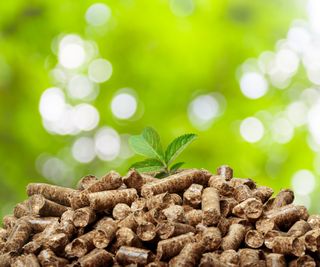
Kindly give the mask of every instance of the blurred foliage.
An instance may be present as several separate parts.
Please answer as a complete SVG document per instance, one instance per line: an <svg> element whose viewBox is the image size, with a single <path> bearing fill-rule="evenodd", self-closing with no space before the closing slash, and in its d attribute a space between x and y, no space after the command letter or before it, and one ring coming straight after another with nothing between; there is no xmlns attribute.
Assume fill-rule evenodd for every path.
<svg viewBox="0 0 320 267"><path fill-rule="evenodd" d="M68 167L68 183L57 182L70 185L83 175L90 173L101 175L111 169L116 169L123 174L132 163L142 158L137 156L124 160L118 158L109 162L96 159L88 164L80 164L72 158L71 148L76 136L50 134L44 127L39 111L39 100L44 90L56 84L49 72L59 63L53 51L56 40L62 34L79 34L83 39L94 41L98 47L100 56L110 61L113 67L112 77L106 83L100 83L100 95L91 102L100 113L99 126L107 125L122 134L137 134L148 124L158 130L165 145L176 136L188 132L194 132L200 136L197 142L182 155L181 160L186 161L188 167L206 168L213 171L221 164L229 164L234 168L236 177L252 177L261 184L272 186L277 190L289 186L293 173L302 168L312 170L314 153L306 145L306 134L299 129L290 143L263 145L259 143L252 144L243 140L239 133L239 121L254 114L260 110L285 105L288 100L282 91L272 91L262 98L255 100L248 99L241 93L236 75L237 69L246 59L257 56L263 51L273 49L277 40L285 37L293 19L306 17L300 1L277 0L263 1L223 1L195 0L193 13L182 17L172 12L172 1L164 0L149 1L143 0L114 0L105 1L112 11L111 19L104 25L96 27L88 25L85 19L86 10L95 2L67 0L47 1L0 1L0 194L1 214L9 213L15 203L25 198L25 188L28 182L48 182L36 165L41 164L40 155L50 155L62 159ZM188 105L196 95L217 92L224 96L226 104L223 116L217 117L204 131L195 127L188 118ZM111 99L118 89L126 87L134 88L138 101L138 115L128 120L115 119L110 108ZM266 165L274 156L278 159L272 173L266 171ZM91 132L81 132L78 136L89 136ZM78 104L76 100L70 99L71 103Z"/></svg>

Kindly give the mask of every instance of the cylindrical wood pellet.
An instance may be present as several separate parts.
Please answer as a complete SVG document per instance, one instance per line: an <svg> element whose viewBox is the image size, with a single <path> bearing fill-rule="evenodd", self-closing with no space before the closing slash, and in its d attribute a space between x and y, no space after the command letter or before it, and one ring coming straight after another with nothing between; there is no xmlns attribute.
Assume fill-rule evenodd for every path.
<svg viewBox="0 0 320 267"><path fill-rule="evenodd" d="M158 223L157 232L159 235L160 239L167 239L171 237L177 236L183 234L191 232L195 232L197 230L192 226L187 224L174 222L164 222L159 224Z"/></svg>
<svg viewBox="0 0 320 267"><path fill-rule="evenodd" d="M138 211L143 210L141 211L145 211L147 210L146 201L147 203L146 199L142 198L139 198L137 199L133 202L132 203L130 207L132 212Z"/></svg>
<svg viewBox="0 0 320 267"><path fill-rule="evenodd" d="M249 187L252 190L256 189L256 184L252 179L248 178L232 178L229 182L230 185L235 188L241 185L245 185Z"/></svg>
<svg viewBox="0 0 320 267"><path fill-rule="evenodd" d="M38 256L38 259L42 267L43 266L47 267L52 266L65 266L70 262L66 259L58 257L49 249L44 249L46 250L42 250Z"/></svg>
<svg viewBox="0 0 320 267"><path fill-rule="evenodd" d="M141 193L143 197L148 197L159 194L167 192L172 193L180 192L187 189L189 187L194 183L205 185L207 185L209 178L207 172L199 170L189 169L191 170L186 170L181 172L162 179L156 182L149 183L142 186Z"/></svg>
<svg viewBox="0 0 320 267"><path fill-rule="evenodd" d="M293 225L292 226L288 231L288 235L293 235L291 236L299 237L303 235L307 232L311 230L309 223L303 220L299 220Z"/></svg>
<svg viewBox="0 0 320 267"><path fill-rule="evenodd" d="M105 210L112 210L115 205L119 203L124 203L128 205L132 205L131 204L134 200L138 198L137 192L136 189L124 189L122 190L112 190L100 192L90 193L88 196L90 204L90 207L94 210L102 211Z"/></svg>
<svg viewBox="0 0 320 267"><path fill-rule="evenodd" d="M96 237L97 233L97 230L93 230L75 239L65 247L65 251L68 256L71 257L78 257L78 258L82 257L89 252L95 247L93 241Z"/></svg>
<svg viewBox="0 0 320 267"><path fill-rule="evenodd" d="M201 202L201 196L203 188L203 186L198 184L193 184L184 192L183 197L183 203L186 205L188 205L194 208L198 208Z"/></svg>
<svg viewBox="0 0 320 267"><path fill-rule="evenodd" d="M21 218L25 220L31 225L31 227L33 232L38 233L44 231L47 226L51 224L55 223L59 221L59 218L57 217L42 217L28 216L26 217Z"/></svg>
<svg viewBox="0 0 320 267"><path fill-rule="evenodd" d="M197 266L201 258L202 254L204 250L203 244L198 242L192 242L194 243L190 243L186 244L179 254L175 257L170 260L169 265L171 267L192 267Z"/></svg>
<svg viewBox="0 0 320 267"><path fill-rule="evenodd" d="M217 229L218 227L220 231L222 236L225 236L227 233L229 229L230 224L231 226L231 221L224 217L221 217L217 226Z"/></svg>
<svg viewBox="0 0 320 267"><path fill-rule="evenodd" d="M307 221L311 227L313 229L320 228L320 215L316 214L316 215L314 214L312 215L310 215L307 220Z"/></svg>
<svg viewBox="0 0 320 267"><path fill-rule="evenodd" d="M233 169L227 165L223 165L217 168L217 175L219 175L223 177L224 179L228 181L232 179L233 177Z"/></svg>
<svg viewBox="0 0 320 267"><path fill-rule="evenodd" d="M162 210L162 212L168 221L173 222L185 222L185 216L183 207L178 205L172 205L167 208Z"/></svg>
<svg viewBox="0 0 320 267"><path fill-rule="evenodd" d="M42 183L30 183L27 187L27 194L30 196L37 194L41 194L42 195L47 199L51 200L65 206L70 206L70 202L69 197L72 195L77 193L77 190L72 189L64 187L58 186Z"/></svg>
<svg viewBox="0 0 320 267"><path fill-rule="evenodd" d="M245 201L245 200L253 197L253 193L251 189L246 185L244 184L242 184L234 188L234 197L239 203Z"/></svg>
<svg viewBox="0 0 320 267"><path fill-rule="evenodd" d="M39 194L35 194L30 197L29 200L28 205L29 203L29 208L31 211L33 215L60 217L66 210L67 212L67 207L62 205L46 199L46 198Z"/></svg>
<svg viewBox="0 0 320 267"><path fill-rule="evenodd" d="M260 266L259 261L259 250L245 248L239 250L240 266L243 267L258 267Z"/></svg>
<svg viewBox="0 0 320 267"><path fill-rule="evenodd" d="M120 203L116 204L112 211L112 215L114 219L119 220L121 220L125 218L131 213L131 209L127 204L123 203Z"/></svg>
<svg viewBox="0 0 320 267"><path fill-rule="evenodd" d="M135 188L140 195L141 187L145 184L145 180L143 178L136 170L132 169L127 173L127 175L122 178L123 181L125 185L129 188Z"/></svg>
<svg viewBox="0 0 320 267"><path fill-rule="evenodd" d="M125 265L130 264L136 264L139 266L144 266L149 262L151 257L151 253L150 250L143 249L134 247L121 246L117 252L115 257L118 263Z"/></svg>
<svg viewBox="0 0 320 267"><path fill-rule="evenodd" d="M267 219L263 218L256 221L255 225L257 230L262 233L264 234L271 230L273 230L278 229L278 228L275 223L274 220L270 219Z"/></svg>
<svg viewBox="0 0 320 267"><path fill-rule="evenodd" d="M114 238L116 234L118 227L117 223L113 220L110 218L104 218L99 221L95 226L96 232L95 236L93 240L93 244L98 248L103 248L107 247Z"/></svg>
<svg viewBox="0 0 320 267"><path fill-rule="evenodd" d="M207 253L203 254L200 262L199 267L227 267L227 265L221 262L219 259L218 255L215 253L214 253L210 252L212 253Z"/></svg>
<svg viewBox="0 0 320 267"><path fill-rule="evenodd" d="M288 189L283 189L285 190L281 190L276 196L272 204L272 207L270 208L274 209L282 207L292 203L294 199L294 194L292 190Z"/></svg>
<svg viewBox="0 0 320 267"><path fill-rule="evenodd" d="M89 201L88 196L89 193L85 190L83 191L78 191L75 193L69 196L68 198L72 209L75 210L80 208L89 206L90 205Z"/></svg>
<svg viewBox="0 0 320 267"><path fill-rule="evenodd" d="M28 240L32 231L32 229L31 224L24 220L19 220L14 227L9 235L5 244L5 251L8 252L19 252L23 246Z"/></svg>
<svg viewBox="0 0 320 267"><path fill-rule="evenodd" d="M221 233L219 229L215 227L206 227L201 234L201 240L204 246L205 251L210 252L208 251L213 251L219 248L222 238Z"/></svg>
<svg viewBox="0 0 320 267"><path fill-rule="evenodd" d="M146 199L145 198L145 203L148 210L150 210L156 208L160 208L162 209L168 207L170 203L171 205L172 199L172 195L167 192L165 193L163 193L152 196Z"/></svg>
<svg viewBox="0 0 320 267"><path fill-rule="evenodd" d="M220 261L228 266L232 267L236 267L239 266L240 260L239 255L236 251L231 249L232 250L226 250L221 253L220 257Z"/></svg>
<svg viewBox="0 0 320 267"><path fill-rule="evenodd" d="M276 230L271 230L267 232L266 232L264 236L264 243L267 248L272 249L274 244L274 241L275 237L280 236L288 237L288 235L287 233Z"/></svg>
<svg viewBox="0 0 320 267"><path fill-rule="evenodd" d="M233 198L225 197L221 199L220 200L220 206L221 214L224 218L225 217L229 216L232 212L233 208L239 203Z"/></svg>
<svg viewBox="0 0 320 267"><path fill-rule="evenodd" d="M76 189L80 190L84 190L88 188L90 186L98 181L97 177L93 175L87 175L83 177L78 181L76 188Z"/></svg>
<svg viewBox="0 0 320 267"><path fill-rule="evenodd" d="M2 224L3 228L8 230L9 232L13 228L16 223L18 218L13 215L7 215L5 216L4 216L2 220Z"/></svg>
<svg viewBox="0 0 320 267"><path fill-rule="evenodd" d="M195 237L193 233L186 233L188 234L183 234L169 239L163 240L158 242L157 249L157 258L160 260L166 260L171 258L179 254L182 249L186 244L191 242L195 242Z"/></svg>
<svg viewBox="0 0 320 267"><path fill-rule="evenodd" d="M143 241L149 241L153 240L156 236L156 226L150 222L144 222L140 224L139 224L136 231L137 236Z"/></svg>
<svg viewBox="0 0 320 267"><path fill-rule="evenodd" d="M261 201L254 198L248 198L234 207L232 211L232 213L238 216L239 217L247 218L250 220L256 220L262 215L263 207L262 203Z"/></svg>
<svg viewBox="0 0 320 267"><path fill-rule="evenodd" d="M103 176L101 179L87 187L86 190L88 193L99 192L107 190L114 190L121 186L122 182L122 178L121 178L120 174L114 171L110 171L110 172Z"/></svg>
<svg viewBox="0 0 320 267"><path fill-rule="evenodd" d="M305 248L303 243L300 239L293 237L287 236L289 237L283 236L276 236L273 241L273 244L272 249L273 253L286 254L284 255L290 254L298 257L303 256L305 252Z"/></svg>
<svg viewBox="0 0 320 267"><path fill-rule="evenodd" d="M250 230L246 233L245 238L245 242L248 247L255 248L260 248L264 243L264 239L263 234L256 230Z"/></svg>
<svg viewBox="0 0 320 267"><path fill-rule="evenodd" d="M79 259L79 263L81 267L97 267L112 266L113 260L112 254L103 249L100 249L96 248L87 254Z"/></svg>
<svg viewBox="0 0 320 267"><path fill-rule="evenodd" d="M300 257L291 261L289 264L289 267L315 267L317 266L315 260L310 256L308 255L304 255Z"/></svg>
<svg viewBox="0 0 320 267"><path fill-rule="evenodd" d="M12 267L40 267L40 264L37 258L34 254L27 254L29 255L24 255L17 257L11 266ZM0 267L1 265L3 263L0 263Z"/></svg>
<svg viewBox="0 0 320 267"><path fill-rule="evenodd" d="M28 200L24 201L22 203L18 203L14 208L14 212L13 212L15 217L18 218L22 218L20 217L32 215L29 205L29 204Z"/></svg>
<svg viewBox="0 0 320 267"><path fill-rule="evenodd" d="M89 207L86 207L82 208L75 210L73 217L73 222L76 227L84 227L92 223L96 220L96 215L94 211Z"/></svg>
<svg viewBox="0 0 320 267"><path fill-rule="evenodd" d="M208 187L203 190L201 207L203 212L203 223L208 226L217 224L219 220L221 215L220 210L220 199L218 191L214 188L212 187Z"/></svg>
<svg viewBox="0 0 320 267"><path fill-rule="evenodd" d="M302 238L301 236L301 240L304 241L304 242L306 249L311 250L309 251L316 252L319 248L320 234L320 230L319 228L317 229L311 230L306 233L305 234Z"/></svg>
<svg viewBox="0 0 320 267"><path fill-rule="evenodd" d="M202 210L194 209L185 213L185 217L188 224L192 226L196 226L198 224L202 222L204 215L203 217L203 212Z"/></svg>
<svg viewBox="0 0 320 267"><path fill-rule="evenodd" d="M264 203L272 196L274 192L272 188L265 186L260 186L258 187L252 191L253 193L253 197L260 199L262 203Z"/></svg>
<svg viewBox="0 0 320 267"><path fill-rule="evenodd" d="M221 195L226 196L233 196L234 192L234 187L229 184L224 178L218 175L213 175L215 176L211 176L208 183L210 187L216 188Z"/></svg>
<svg viewBox="0 0 320 267"><path fill-rule="evenodd" d="M119 222L119 227L124 227L129 228L135 231L138 225L135 219L134 213L133 215L132 213L130 214L124 219Z"/></svg>
<svg viewBox="0 0 320 267"><path fill-rule="evenodd" d="M266 219L270 219L274 221L277 226L284 228L288 228L292 226L295 222L301 219L306 216L305 215L306 209L303 207L290 204L277 209L271 210L265 213L265 215Z"/></svg>
<svg viewBox="0 0 320 267"><path fill-rule="evenodd" d="M115 249L117 249L122 246L143 247L142 246L142 244L136 233L131 230L130 228L122 227L121 229L120 227L116 233L116 240L114 245Z"/></svg>
<svg viewBox="0 0 320 267"><path fill-rule="evenodd" d="M229 230L226 236L222 239L221 246L223 250L234 249L232 250L237 250L243 240L245 236L245 233L246 231L244 226L240 224L232 224L231 226L230 224Z"/></svg>
<svg viewBox="0 0 320 267"><path fill-rule="evenodd" d="M266 255L266 267L285 267L287 266L285 258L283 254L271 253Z"/></svg>

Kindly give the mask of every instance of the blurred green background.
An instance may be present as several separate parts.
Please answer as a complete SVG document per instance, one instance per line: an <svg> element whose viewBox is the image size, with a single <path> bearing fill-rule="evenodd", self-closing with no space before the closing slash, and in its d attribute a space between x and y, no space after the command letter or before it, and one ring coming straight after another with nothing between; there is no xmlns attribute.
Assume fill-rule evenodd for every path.
<svg viewBox="0 0 320 267"><path fill-rule="evenodd" d="M320 158L319 154L320 134L320 47L319 43L320 23L320 6L317 0L304 1L274 0L267 1L155 0L111 0L102 2L65 0L49 1L0 1L0 216L10 213L15 203L25 198L25 188L28 182L48 182L72 187L81 176L89 173L100 175L114 168L124 175L131 163L142 158L133 155L126 142L130 135L139 133L146 126L156 127L165 145L178 135L189 132L197 133L200 138L180 157L190 167L206 168L213 171L221 164L231 164L237 177L250 177L262 184L273 187L276 191L284 187L292 187L296 193L296 201L309 207L313 212L320 212L319 190Z"/></svg>

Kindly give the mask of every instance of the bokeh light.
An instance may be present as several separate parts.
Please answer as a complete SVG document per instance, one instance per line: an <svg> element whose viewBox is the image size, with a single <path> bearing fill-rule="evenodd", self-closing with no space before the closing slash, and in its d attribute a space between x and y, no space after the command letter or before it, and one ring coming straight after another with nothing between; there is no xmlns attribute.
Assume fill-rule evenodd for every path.
<svg viewBox="0 0 320 267"><path fill-rule="evenodd" d="M60 88L52 87L54 88L49 88L44 91L41 96L39 105L39 109L40 113L43 118L44 119L51 122L59 120L63 114L65 109L65 96L63 92Z"/></svg>
<svg viewBox="0 0 320 267"><path fill-rule="evenodd" d="M95 82L100 83L107 82L105 81L109 80L112 74L112 67L111 63L107 60L103 59L96 59L90 63L88 70L88 74L90 79Z"/></svg>
<svg viewBox="0 0 320 267"><path fill-rule="evenodd" d="M296 53L288 49L282 49L276 53L275 64L279 70L283 72L288 75L293 75L297 70L299 66L299 58Z"/></svg>
<svg viewBox="0 0 320 267"><path fill-rule="evenodd" d="M313 31L318 34L320 33L320 23L319 19L320 13L320 2L317 0L309 0L307 3L307 10L309 18L310 25Z"/></svg>
<svg viewBox="0 0 320 267"><path fill-rule="evenodd" d="M73 144L72 149L72 154L74 158L74 159L81 163L88 163L94 160L95 156L96 156L95 151L95 146L94 141L92 138L88 137L81 137L77 139L76 140Z"/></svg>
<svg viewBox="0 0 320 267"><path fill-rule="evenodd" d="M212 94L200 95L195 98L191 102L188 107L188 114L189 118L193 125L200 129L205 129L210 126L214 119L221 115L224 109L225 103L225 99L221 94L217 93Z"/></svg>
<svg viewBox="0 0 320 267"><path fill-rule="evenodd" d="M294 174L292 178L292 185L294 192L295 192L300 195L307 195L311 193L315 188L315 179L316 179L313 173L309 170L302 169L304 170L300 170L295 173Z"/></svg>
<svg viewBox="0 0 320 267"><path fill-rule="evenodd" d="M67 87L68 93L71 98L78 99L86 99L91 96L94 95L95 87L94 89L95 86L91 80L89 80L87 76L83 75L76 75L70 79Z"/></svg>
<svg viewBox="0 0 320 267"><path fill-rule="evenodd" d="M81 38L79 36L75 35L68 35L64 37L63 37L59 45L59 50L58 54L59 62L63 67L70 69L74 69L79 67L85 62L86 56L85 50L83 46L83 42Z"/></svg>
<svg viewBox="0 0 320 267"><path fill-rule="evenodd" d="M289 120L293 125L297 127L305 124L307 120L308 107L307 106L304 102L300 101L296 101L294 102L293 102L286 107L286 113Z"/></svg>
<svg viewBox="0 0 320 267"><path fill-rule="evenodd" d="M49 180L54 183L56 183L62 185L66 185L69 183L69 179L67 177L68 172L70 172L70 169L64 161L59 158L55 157L49 157L44 162L41 169L42 175Z"/></svg>
<svg viewBox="0 0 320 267"><path fill-rule="evenodd" d="M110 19L111 15L111 10L106 4L102 3L95 3L88 8L85 15L85 20L86 18L87 23L93 26L101 26L103 25Z"/></svg>
<svg viewBox="0 0 320 267"><path fill-rule="evenodd" d="M311 41L311 37L306 27L301 25L295 25L290 28L287 35L288 45L293 49L298 52L302 53L303 52L307 49Z"/></svg>
<svg viewBox="0 0 320 267"><path fill-rule="evenodd" d="M68 76L64 69L60 67L55 67L57 68L52 69L50 73L51 76L55 82L59 85L63 85L67 82L68 78Z"/></svg>
<svg viewBox="0 0 320 267"><path fill-rule="evenodd" d="M258 119L254 117L248 117L241 122L240 127L240 133L244 140L245 140L250 143L255 143L261 140L264 134L264 127L261 121Z"/></svg>
<svg viewBox="0 0 320 267"><path fill-rule="evenodd" d="M113 98L111 102L111 109L114 116L119 119L128 119L132 117L136 112L137 108L137 101L134 95L131 94L127 92L121 92L120 90L120 93L116 94Z"/></svg>
<svg viewBox="0 0 320 267"><path fill-rule="evenodd" d="M275 119L272 124L271 127L272 138L273 138L275 142L282 144L288 143L293 138L294 132L294 128L290 121L283 117L279 117Z"/></svg>
<svg viewBox="0 0 320 267"><path fill-rule="evenodd" d="M73 118L75 126L80 130L85 131L89 131L93 129L98 125L100 116L99 117L99 113L95 107L89 104L82 103L74 107L74 116Z"/></svg>
<svg viewBox="0 0 320 267"><path fill-rule="evenodd" d="M257 99L263 96L267 93L268 89L268 83L261 73L253 72L247 72L241 77L240 82L240 87L243 94L247 97L251 99Z"/></svg>
<svg viewBox="0 0 320 267"><path fill-rule="evenodd" d="M134 154L134 153L130 147L128 142L130 135L128 134L121 134L120 136L121 142L119 156L119 158L123 159L127 159L135 155Z"/></svg>
<svg viewBox="0 0 320 267"><path fill-rule="evenodd" d="M312 208L311 207L311 199L309 195L303 195L295 194L295 198L293 203L296 205L302 205L306 207L308 209Z"/></svg>
<svg viewBox="0 0 320 267"><path fill-rule="evenodd" d="M98 156L101 160L108 161L112 161L112 160L116 159L120 152L121 141L120 140L119 134L113 129L109 127L104 127L100 129L99 129L95 136L95 149Z"/></svg>

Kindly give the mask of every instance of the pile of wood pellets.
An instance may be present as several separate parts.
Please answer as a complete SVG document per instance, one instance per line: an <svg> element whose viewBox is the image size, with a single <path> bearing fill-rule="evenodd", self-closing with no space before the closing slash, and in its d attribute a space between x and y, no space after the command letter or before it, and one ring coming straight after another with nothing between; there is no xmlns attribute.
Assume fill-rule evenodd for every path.
<svg viewBox="0 0 320 267"><path fill-rule="evenodd" d="M50 266L75 266L88 267L111 266L211 266L215 267L234 266L248 267L253 266L271 267L320 266L320 215L309 215L305 207L293 204L294 196L292 190L281 190L275 197L271 188L264 186L257 186L253 180L244 178L234 178L232 169L225 165L217 168L217 173L213 174L206 170L190 169L182 171L162 179L158 179L148 174L141 174L131 169L126 176L122 177L116 172L112 171L99 179L91 175L82 178L75 189L40 183L30 183L27 188L28 199L16 205L12 215L8 215L3 218L3 228L0 228L0 266L27 267Z"/></svg>

